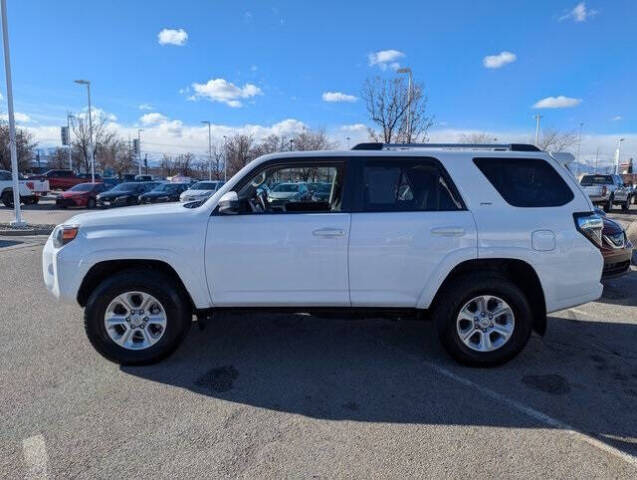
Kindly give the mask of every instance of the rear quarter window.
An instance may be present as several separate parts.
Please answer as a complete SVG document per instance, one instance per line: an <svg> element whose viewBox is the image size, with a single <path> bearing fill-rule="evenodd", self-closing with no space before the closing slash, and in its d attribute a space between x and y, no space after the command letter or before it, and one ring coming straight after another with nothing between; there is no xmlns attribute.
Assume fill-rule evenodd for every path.
<svg viewBox="0 0 637 480"><path fill-rule="evenodd" d="M475 158L474 163L508 204L517 207L555 207L567 204L574 198L573 192L562 178L549 163L542 159L520 158Z"/></svg>

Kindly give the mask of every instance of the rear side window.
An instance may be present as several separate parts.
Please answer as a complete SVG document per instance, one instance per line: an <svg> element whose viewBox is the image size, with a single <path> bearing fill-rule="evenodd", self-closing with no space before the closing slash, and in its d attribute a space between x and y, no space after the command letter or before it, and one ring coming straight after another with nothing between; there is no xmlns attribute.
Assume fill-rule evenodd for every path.
<svg viewBox="0 0 637 480"><path fill-rule="evenodd" d="M506 202L513 206L520 207L553 207L565 205L574 198L574 194L566 183L549 163L541 159L502 158L475 158L473 161Z"/></svg>
<svg viewBox="0 0 637 480"><path fill-rule="evenodd" d="M462 210L464 207L453 185L437 163L433 161L392 159L379 161L370 160L363 167L363 211L447 211Z"/></svg>
<svg viewBox="0 0 637 480"><path fill-rule="evenodd" d="M579 183L583 186L591 186L596 185L613 184L613 177L610 175L584 175Z"/></svg>

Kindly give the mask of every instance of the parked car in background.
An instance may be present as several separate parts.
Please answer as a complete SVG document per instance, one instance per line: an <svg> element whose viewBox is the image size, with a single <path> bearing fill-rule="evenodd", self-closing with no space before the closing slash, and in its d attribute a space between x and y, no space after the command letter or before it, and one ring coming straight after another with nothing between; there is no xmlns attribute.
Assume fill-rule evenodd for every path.
<svg viewBox="0 0 637 480"><path fill-rule="evenodd" d="M85 207L91 209L96 207L97 203L97 195L103 192L107 189L103 182L97 182L93 183L89 182L79 184L58 195L56 199L56 205L62 208L73 207Z"/></svg>
<svg viewBox="0 0 637 480"><path fill-rule="evenodd" d="M152 181L154 180L152 175L145 174L141 174L139 175L135 175L134 180L140 182L145 182Z"/></svg>
<svg viewBox="0 0 637 480"><path fill-rule="evenodd" d="M49 183L50 190L66 190L78 184L86 182L86 178L79 177L71 170L57 169L59 170L50 170L41 175L30 176L28 180L40 180L42 181L47 180Z"/></svg>
<svg viewBox="0 0 637 480"><path fill-rule="evenodd" d="M21 202L27 205L37 204L40 197L47 194L49 189L48 181L32 180L25 179L21 174L18 181L20 198ZM13 185L12 172L5 170L0 170L0 199L6 207L13 207Z"/></svg>
<svg viewBox="0 0 637 480"><path fill-rule="evenodd" d="M122 181L125 182L134 182L136 177L136 174L123 174L122 177Z"/></svg>
<svg viewBox="0 0 637 480"><path fill-rule="evenodd" d="M603 260L599 247L603 223L573 176L550 155L529 144L476 148L392 146L370 144L356 147L354 151L314 152L311 157L294 151L256 158L206 201L148 206L129 211L78 215L54 229L43 250L42 270L46 287L56 297L84 307L84 326L91 344L105 357L125 365L156 362L173 352L185 337L194 317L215 319L215 312L230 308L264 308L321 314L326 308L419 316L428 311L444 348L459 362L479 366L498 365L511 359L525 347L533 331L545 334L548 314L600 298ZM327 203L290 197L283 207L273 207L258 191L259 186L319 170L331 181L333 194ZM272 190L301 192L305 184L283 183Z"/></svg>
<svg viewBox="0 0 637 480"><path fill-rule="evenodd" d="M321 182L319 183L315 183L311 185L311 197L312 201L318 202L322 202L329 201L331 190L332 184L325 182Z"/></svg>
<svg viewBox="0 0 637 480"><path fill-rule="evenodd" d="M149 191L156 186L158 182L125 182L115 186L111 189L102 193L98 194L96 198L98 207L103 208L114 207L118 207L138 204L139 200L139 196Z"/></svg>
<svg viewBox="0 0 637 480"><path fill-rule="evenodd" d="M189 188L187 183L180 183L162 182L157 185L151 190L139 196L139 204L152 203L175 202L180 201L180 195Z"/></svg>
<svg viewBox="0 0 637 480"><path fill-rule="evenodd" d="M189 202L202 200L206 199L212 195L223 186L224 182L222 181L201 181L190 185L180 196L180 202Z"/></svg>
<svg viewBox="0 0 637 480"><path fill-rule="evenodd" d="M602 275L602 279L607 279L619 277L629 272L630 270L634 247L628 238L625 229L617 222L607 217L605 212L600 209L595 210L603 218L603 226L600 250L604 259L604 265Z"/></svg>
<svg viewBox="0 0 637 480"><path fill-rule="evenodd" d="M610 211L615 204L620 204L623 211L628 211L630 203L630 193L628 188L624 184L620 175L608 174L588 174L581 177L580 184L588 195L594 205L599 206L605 211Z"/></svg>
<svg viewBox="0 0 637 480"><path fill-rule="evenodd" d="M307 184L304 182L288 182L286 183L278 183L269 190L267 199L270 204L277 205L282 205L290 201L297 202L308 201L311 197Z"/></svg>
<svg viewBox="0 0 637 480"><path fill-rule="evenodd" d="M98 182L102 182L102 178L100 174L96 173L93 175L90 173L79 173L78 175L77 173L77 178L81 178L82 179L86 182L90 182L94 176L96 184Z"/></svg>
<svg viewBox="0 0 637 480"><path fill-rule="evenodd" d="M116 177L106 177L102 178L102 183L104 183L106 190L108 190L120 183L120 180Z"/></svg>

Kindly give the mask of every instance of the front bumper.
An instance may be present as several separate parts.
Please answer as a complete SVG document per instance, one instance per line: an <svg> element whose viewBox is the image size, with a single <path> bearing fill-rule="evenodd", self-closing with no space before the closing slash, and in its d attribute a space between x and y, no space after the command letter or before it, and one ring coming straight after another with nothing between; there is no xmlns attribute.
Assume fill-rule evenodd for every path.
<svg viewBox="0 0 637 480"><path fill-rule="evenodd" d="M43 248L42 259L42 267L44 283L47 290L57 299L69 303L77 303L77 292L86 273L86 268L79 259L74 258L70 250L65 247L59 249L54 247L51 235Z"/></svg>
<svg viewBox="0 0 637 480"><path fill-rule="evenodd" d="M631 262L633 251L632 244L630 247L622 248L624 249L615 250L611 253L604 252L604 263L602 275L602 280L605 280L622 276L630 271Z"/></svg>

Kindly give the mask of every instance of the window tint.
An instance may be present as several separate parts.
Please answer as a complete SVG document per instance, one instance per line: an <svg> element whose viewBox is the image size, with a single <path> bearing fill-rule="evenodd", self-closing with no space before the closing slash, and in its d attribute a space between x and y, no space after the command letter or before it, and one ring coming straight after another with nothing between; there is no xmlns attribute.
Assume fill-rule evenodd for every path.
<svg viewBox="0 0 637 480"><path fill-rule="evenodd" d="M12 175L10 172L0 171L0 180L7 181L5 180L10 180L12 179Z"/></svg>
<svg viewBox="0 0 637 480"><path fill-rule="evenodd" d="M477 158L473 161L508 204L518 207L547 207L564 205L574 199L574 194L565 182L550 164L540 159L485 158Z"/></svg>
<svg viewBox="0 0 637 480"><path fill-rule="evenodd" d="M306 164L297 166L284 165L274 166L260 172L253 177L238 193L244 213L285 213L316 212L333 212L341 210L341 196L344 170L341 165L316 165ZM308 185L317 183L323 186L322 190L311 190Z"/></svg>
<svg viewBox="0 0 637 480"><path fill-rule="evenodd" d="M612 184L613 180L611 175L584 175L579 183L583 186L601 185L606 184Z"/></svg>
<svg viewBox="0 0 637 480"><path fill-rule="evenodd" d="M363 211L450 211L463 209L462 203L455 189L436 161L424 160L394 160L368 161L363 168Z"/></svg>

